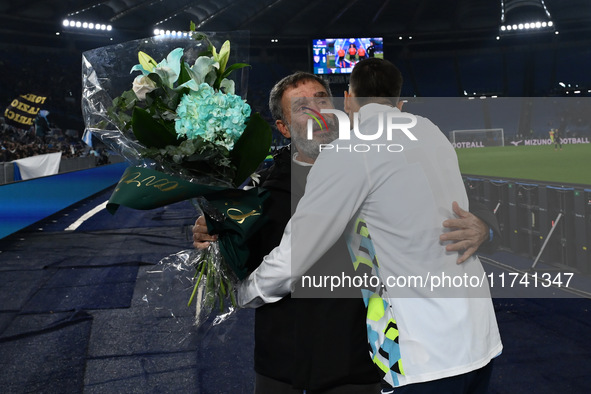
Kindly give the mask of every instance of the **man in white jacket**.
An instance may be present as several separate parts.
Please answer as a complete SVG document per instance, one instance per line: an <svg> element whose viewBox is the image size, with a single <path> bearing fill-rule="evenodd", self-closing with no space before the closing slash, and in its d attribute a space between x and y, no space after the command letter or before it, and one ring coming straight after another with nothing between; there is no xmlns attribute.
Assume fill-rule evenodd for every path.
<svg viewBox="0 0 591 394"><path fill-rule="evenodd" d="M388 383L397 388L396 393L428 393L433 392L486 393L491 370L491 360L501 352L502 346L485 273L478 258L473 256L462 264L456 264L458 254L447 252L439 243L442 221L453 216L452 201L467 207L468 200L453 147L437 127L426 118L401 113L396 106L402 83L400 72L388 61L374 58L362 61L356 65L350 79L350 88L345 100L345 109L355 121L351 133L341 132L341 138L324 147L308 176L306 191L286 229L281 243L243 283L239 290L239 304L252 307L279 300L344 233L349 235L349 250L357 272L367 272L373 279L359 286L367 307L367 327L372 359ZM389 127L398 117L407 123L397 129Z"/></svg>

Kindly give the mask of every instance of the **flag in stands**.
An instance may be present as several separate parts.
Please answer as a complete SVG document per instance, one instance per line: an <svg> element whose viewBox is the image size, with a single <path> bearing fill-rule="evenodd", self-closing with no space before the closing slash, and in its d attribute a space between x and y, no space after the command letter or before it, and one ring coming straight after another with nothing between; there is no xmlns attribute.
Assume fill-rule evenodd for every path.
<svg viewBox="0 0 591 394"><path fill-rule="evenodd" d="M21 95L11 101L11 102L4 112L6 123L18 128L27 129L34 125L35 119L41 110L42 106L46 103L47 97L30 93Z"/></svg>

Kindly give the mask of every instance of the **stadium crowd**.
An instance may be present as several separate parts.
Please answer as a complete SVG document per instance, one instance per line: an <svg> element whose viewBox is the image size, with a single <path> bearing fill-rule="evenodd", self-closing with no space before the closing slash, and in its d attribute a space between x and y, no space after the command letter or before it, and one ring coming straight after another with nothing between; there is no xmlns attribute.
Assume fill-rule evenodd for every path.
<svg viewBox="0 0 591 394"><path fill-rule="evenodd" d="M81 139L77 132L69 130L65 132L60 129L55 127L50 129L49 133L42 135L38 135L33 127L28 130L20 129L7 124L2 121L0 124L0 162L9 162L15 160L42 154L53 153L61 151L63 158L83 157L93 155L97 158L97 165L104 164L108 161L105 149L99 148L95 150L84 143Z"/></svg>

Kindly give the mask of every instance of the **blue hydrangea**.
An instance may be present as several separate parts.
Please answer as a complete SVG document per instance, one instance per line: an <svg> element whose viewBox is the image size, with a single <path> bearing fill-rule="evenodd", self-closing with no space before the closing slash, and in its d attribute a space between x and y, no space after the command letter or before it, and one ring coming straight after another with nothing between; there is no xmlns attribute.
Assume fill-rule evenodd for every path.
<svg viewBox="0 0 591 394"><path fill-rule="evenodd" d="M201 83L198 90L193 90L182 97L176 111L178 116L175 122L175 129L178 136L185 136L189 139L193 139L199 136L205 140L224 146L230 151L233 147L235 142L242 134L246 126L245 121L251 116L251 108L241 97L233 94L225 94L215 90L208 83Z"/></svg>

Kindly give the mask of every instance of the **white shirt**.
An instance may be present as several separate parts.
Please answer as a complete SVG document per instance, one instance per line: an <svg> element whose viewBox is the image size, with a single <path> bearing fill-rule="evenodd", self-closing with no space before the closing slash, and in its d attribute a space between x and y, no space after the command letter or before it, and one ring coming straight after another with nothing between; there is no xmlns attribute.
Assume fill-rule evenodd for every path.
<svg viewBox="0 0 591 394"><path fill-rule="evenodd" d="M292 284L306 272L336 241L344 231L354 234L349 223L360 217L366 223L380 268L374 271L384 284L395 278L447 276L451 278L473 277L487 279L481 264L475 255L461 265L456 264L457 253L446 252L438 237L444 230L441 223L453 215L451 208L453 200L467 208L468 201L453 147L437 127L426 118L417 117L418 123L411 130L418 140L413 142L402 132L394 130L391 141L386 139L386 133L377 141L361 140L353 135L351 140L339 140L333 143L342 149L323 150L309 173L305 194L286 228L281 243L239 287L238 301L241 306L254 307L277 301L290 291ZM398 342L404 373L395 377L394 386L433 380L465 373L482 367L502 351L502 346L487 281L484 287L448 288L452 293L413 287L405 288L386 286L383 296L389 304L387 311L396 320L399 334ZM360 130L372 135L378 128L379 114L399 110L386 106L369 103L360 110ZM366 153L355 152L353 148L383 144L379 153L374 149ZM403 146L402 152L389 152L384 148L396 144Z"/></svg>

